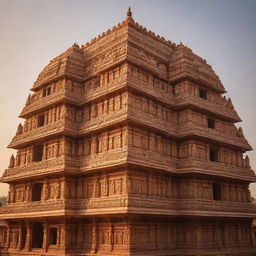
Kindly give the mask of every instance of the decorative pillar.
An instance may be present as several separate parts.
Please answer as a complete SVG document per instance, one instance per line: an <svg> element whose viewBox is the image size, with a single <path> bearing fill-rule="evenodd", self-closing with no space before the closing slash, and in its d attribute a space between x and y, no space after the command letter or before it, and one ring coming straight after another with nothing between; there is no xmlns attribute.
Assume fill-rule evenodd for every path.
<svg viewBox="0 0 256 256"><path fill-rule="evenodd" d="M97 137L95 134L92 138L91 145L91 153L92 155L97 154L97 146L98 148L97 141Z"/></svg>
<svg viewBox="0 0 256 256"><path fill-rule="evenodd" d="M43 243L42 247L45 252L47 252L48 248L49 240L48 242L49 238L49 233L48 224L43 224L43 229L44 227L43 234Z"/></svg>
<svg viewBox="0 0 256 256"><path fill-rule="evenodd" d="M61 178L61 182L60 180L61 184L60 191L60 198L62 199L66 198L66 194L65 193L66 189L65 191L65 178Z"/></svg>
<svg viewBox="0 0 256 256"><path fill-rule="evenodd" d="M21 245L22 241L21 242L22 238L22 223L19 223L19 229L18 240L17 247L16 247L19 251L21 249Z"/></svg>
<svg viewBox="0 0 256 256"><path fill-rule="evenodd" d="M8 224L7 230L7 234L6 243L5 247L7 251L10 246L10 243L11 229L9 225Z"/></svg>
<svg viewBox="0 0 256 256"><path fill-rule="evenodd" d="M26 232L27 230L26 237L25 248L23 248L27 251L30 251L31 249L31 241L32 243L31 237L32 239L31 232L31 225L30 223L26 223Z"/></svg>
<svg viewBox="0 0 256 256"><path fill-rule="evenodd" d="M92 236L91 251L91 253L95 254L97 253L98 239L98 228L97 219L94 218L93 221Z"/></svg>

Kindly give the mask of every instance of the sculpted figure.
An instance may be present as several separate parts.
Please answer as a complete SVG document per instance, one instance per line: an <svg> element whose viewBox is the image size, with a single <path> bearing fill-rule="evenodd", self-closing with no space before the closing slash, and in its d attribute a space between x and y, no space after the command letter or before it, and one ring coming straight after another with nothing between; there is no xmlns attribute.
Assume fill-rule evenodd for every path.
<svg viewBox="0 0 256 256"><path fill-rule="evenodd" d="M17 129L16 135L18 135L22 134L23 128L22 124L20 122Z"/></svg>
<svg viewBox="0 0 256 256"><path fill-rule="evenodd" d="M10 160L8 168L13 168L15 164L15 159L13 153L10 158Z"/></svg>

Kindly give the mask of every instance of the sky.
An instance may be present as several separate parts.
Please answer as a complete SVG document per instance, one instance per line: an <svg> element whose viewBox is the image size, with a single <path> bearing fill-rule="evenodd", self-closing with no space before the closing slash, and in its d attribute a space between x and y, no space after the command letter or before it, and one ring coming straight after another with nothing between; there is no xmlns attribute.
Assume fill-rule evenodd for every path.
<svg viewBox="0 0 256 256"><path fill-rule="evenodd" d="M75 42L81 45L115 25L125 18L128 5L132 8L134 20L154 32L176 43L182 42L193 50L193 52L206 59L213 68L220 78L227 91L227 96L231 98L234 105L243 122L236 125L243 127L245 135L252 147L256 149L255 131L256 117L256 88L254 76L256 72L256 0L250 0L21 0L0 0L0 118L1 122L0 139L0 175L7 168L11 154L16 151L6 148L16 132L18 124L23 121L18 116L24 105L30 89L38 75L50 60L61 53ZM248 152L252 168L256 171L256 162L255 151ZM7 186L0 183L0 196L7 194ZM256 185L251 186L252 195L256 198Z"/></svg>

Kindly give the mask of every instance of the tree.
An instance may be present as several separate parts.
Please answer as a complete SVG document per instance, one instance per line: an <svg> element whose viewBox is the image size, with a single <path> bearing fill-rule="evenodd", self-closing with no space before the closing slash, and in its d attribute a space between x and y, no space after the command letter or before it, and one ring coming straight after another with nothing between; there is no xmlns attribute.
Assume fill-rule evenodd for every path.
<svg viewBox="0 0 256 256"><path fill-rule="evenodd" d="M2 206L6 204L7 198L6 196L1 196L0 199L0 206Z"/></svg>

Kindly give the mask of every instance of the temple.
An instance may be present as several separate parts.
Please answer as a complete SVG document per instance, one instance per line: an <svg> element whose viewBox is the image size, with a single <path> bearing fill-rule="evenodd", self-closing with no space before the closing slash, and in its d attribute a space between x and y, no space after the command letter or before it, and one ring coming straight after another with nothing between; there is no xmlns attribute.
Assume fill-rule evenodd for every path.
<svg viewBox="0 0 256 256"><path fill-rule="evenodd" d="M244 154L251 149L241 129L234 124L241 121L230 99L224 96L226 91L220 80L206 60L193 53L191 49L181 43L177 45L134 22L130 8L125 20L82 46L75 44L51 61L39 75L33 86L20 116L25 121L18 126L17 132L8 147L17 150L16 156L11 156L9 166L4 172L0 181L9 184L8 204L0 208L0 254L5 256L40 255L66 255L70 256L87 255L138 256L142 255L161 256L209 255L256 256L256 238L252 223L256 215L256 208L251 200L249 184L256 181L256 177L250 166L249 158Z"/></svg>

